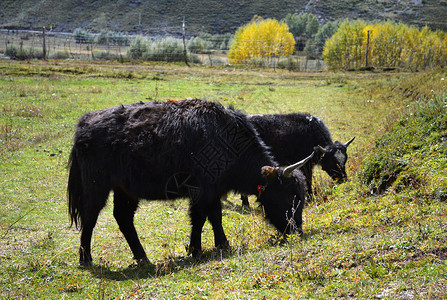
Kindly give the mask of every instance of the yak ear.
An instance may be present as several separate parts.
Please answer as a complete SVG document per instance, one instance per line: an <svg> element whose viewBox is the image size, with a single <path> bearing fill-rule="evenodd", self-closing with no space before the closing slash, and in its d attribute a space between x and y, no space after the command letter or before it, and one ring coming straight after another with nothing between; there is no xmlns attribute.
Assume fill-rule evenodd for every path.
<svg viewBox="0 0 447 300"><path fill-rule="evenodd" d="M278 169L274 167L270 166L263 166L261 170L262 175L269 181L277 177L278 173Z"/></svg>

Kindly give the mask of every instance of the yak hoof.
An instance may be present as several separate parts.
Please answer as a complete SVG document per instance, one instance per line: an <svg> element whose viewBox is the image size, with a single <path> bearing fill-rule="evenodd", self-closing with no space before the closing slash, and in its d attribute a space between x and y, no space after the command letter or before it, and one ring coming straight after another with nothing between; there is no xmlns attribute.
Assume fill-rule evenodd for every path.
<svg viewBox="0 0 447 300"><path fill-rule="evenodd" d="M134 258L136 261L139 267L142 267L147 266L151 264L148 258L146 257L142 257L144 258L140 258L138 259Z"/></svg>
<svg viewBox="0 0 447 300"><path fill-rule="evenodd" d="M80 260L79 263L80 267L88 268L93 267L93 262L90 260L86 261Z"/></svg>
<svg viewBox="0 0 447 300"><path fill-rule="evenodd" d="M227 251L227 250L231 250L231 247L228 241L224 241L224 242L218 245L216 245L216 248L219 249Z"/></svg>
<svg viewBox="0 0 447 300"><path fill-rule="evenodd" d="M200 258L202 252L201 248L193 247L195 246L190 245L185 247L188 254L188 255L192 255L193 258Z"/></svg>

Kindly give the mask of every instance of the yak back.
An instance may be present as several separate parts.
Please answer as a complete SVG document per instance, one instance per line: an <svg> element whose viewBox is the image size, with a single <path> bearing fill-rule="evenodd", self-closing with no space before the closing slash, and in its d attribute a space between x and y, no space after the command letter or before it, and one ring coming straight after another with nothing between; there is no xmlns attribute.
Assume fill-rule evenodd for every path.
<svg viewBox="0 0 447 300"><path fill-rule="evenodd" d="M312 115L304 113L291 113L289 114L253 115L248 117L249 121L253 124L262 139L269 147L271 151L275 155L275 159L282 165L286 165L294 163L298 159L302 159L312 153L315 146L319 145L323 147L334 144L329 130L322 120Z"/></svg>
<svg viewBox="0 0 447 300"><path fill-rule="evenodd" d="M165 185L175 174L191 174L195 183L201 187L212 187L220 195L232 190L254 193L257 184L262 184L261 168L265 165L276 165L263 142L259 138L254 128L247 120L245 115L232 109L226 108L219 104L197 99L189 99L177 101L137 103L129 105L121 105L85 114L80 120L76 130L74 147L79 164L89 173L98 173L102 175L92 176L100 180L105 180L110 189L117 186L140 198L153 199L163 198Z"/></svg>

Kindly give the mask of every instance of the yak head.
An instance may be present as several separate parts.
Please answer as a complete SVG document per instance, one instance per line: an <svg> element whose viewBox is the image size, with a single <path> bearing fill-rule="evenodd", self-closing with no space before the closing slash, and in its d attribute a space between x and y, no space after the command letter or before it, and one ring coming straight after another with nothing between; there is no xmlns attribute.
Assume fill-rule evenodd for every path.
<svg viewBox="0 0 447 300"><path fill-rule="evenodd" d="M320 164L322 168L335 182L339 183L346 182L347 178L345 167L348 157L347 152L347 148L351 142L355 139L355 137L350 140L344 144L336 141L331 145L324 147L319 146L313 149L320 152L321 156Z"/></svg>
<svg viewBox="0 0 447 300"><path fill-rule="evenodd" d="M280 233L287 234L294 232L302 233L302 211L304 206L305 194L305 178L299 168L306 164L314 156L313 152L310 156L294 164L284 168L268 166L262 167L262 174L266 183L264 186L258 186L259 195L258 200L263 205L267 219L273 224Z"/></svg>

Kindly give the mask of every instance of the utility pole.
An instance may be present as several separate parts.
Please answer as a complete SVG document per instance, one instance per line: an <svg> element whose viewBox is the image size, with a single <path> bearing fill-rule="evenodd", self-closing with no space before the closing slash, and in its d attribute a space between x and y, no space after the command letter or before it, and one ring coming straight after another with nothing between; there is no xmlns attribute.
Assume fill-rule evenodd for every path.
<svg viewBox="0 0 447 300"><path fill-rule="evenodd" d="M182 35L183 35L184 52L184 59L187 66L190 67L190 66L187 60L187 56L186 39L186 35L185 22L185 18L183 15Z"/></svg>

